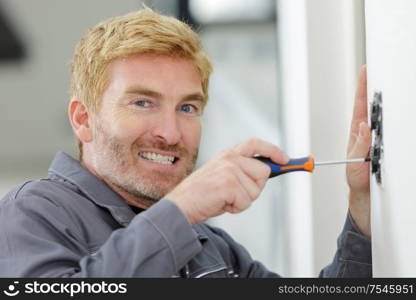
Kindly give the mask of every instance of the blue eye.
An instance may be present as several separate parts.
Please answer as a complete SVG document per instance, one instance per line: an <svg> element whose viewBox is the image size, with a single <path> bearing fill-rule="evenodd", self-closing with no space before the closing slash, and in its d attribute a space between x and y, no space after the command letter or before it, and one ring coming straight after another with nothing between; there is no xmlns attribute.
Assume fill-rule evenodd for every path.
<svg viewBox="0 0 416 300"><path fill-rule="evenodd" d="M138 100L140 101L136 101L134 104L137 106L144 107L148 107L150 106L150 102L145 100Z"/></svg>
<svg viewBox="0 0 416 300"><path fill-rule="evenodd" d="M198 107L197 109L194 105L188 104L183 104L185 105L181 105L181 111L188 113L197 113L198 111Z"/></svg>

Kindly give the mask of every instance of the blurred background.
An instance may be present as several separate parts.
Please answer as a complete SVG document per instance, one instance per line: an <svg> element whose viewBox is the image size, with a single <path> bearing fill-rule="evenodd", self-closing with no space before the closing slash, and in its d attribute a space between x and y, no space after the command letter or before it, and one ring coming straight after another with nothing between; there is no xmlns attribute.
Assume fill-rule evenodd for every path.
<svg viewBox="0 0 416 300"><path fill-rule="evenodd" d="M203 134L198 167L221 150L252 137L258 137L275 143L294 158L311 154L318 160L345 159L348 133L359 67L365 62L363 0L250 0L207 1L199 0L143 1L77 0L67 1L45 0L0 0L0 194L5 194L10 188L27 180L45 177L51 160L57 151L64 151L77 157L77 150L67 116L69 77L68 65L75 45L87 29L104 19L142 8L142 2L164 14L174 16L189 23L201 36L204 46L214 63L214 72L211 80L210 99L203 120ZM254 258L261 261L272 270L284 276L299 277L313 277L333 259L336 247L336 239L346 218L348 193L344 166L327 166L316 170L313 174L295 173L271 179L260 197L249 210L237 215L226 215L209 220L211 224L223 228L248 249Z"/></svg>

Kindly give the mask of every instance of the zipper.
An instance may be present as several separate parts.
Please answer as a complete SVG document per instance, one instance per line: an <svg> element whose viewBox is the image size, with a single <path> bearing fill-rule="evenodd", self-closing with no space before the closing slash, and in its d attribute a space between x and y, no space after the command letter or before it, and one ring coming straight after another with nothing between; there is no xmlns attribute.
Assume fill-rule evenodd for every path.
<svg viewBox="0 0 416 300"><path fill-rule="evenodd" d="M190 275L190 273L189 269L188 264L184 264L186 265L179 271L179 276L176 277L186 278L190 278L189 273Z"/></svg>
<svg viewBox="0 0 416 300"><path fill-rule="evenodd" d="M190 276L189 275L190 273L189 268L187 263L185 266L185 278L189 278Z"/></svg>
<svg viewBox="0 0 416 300"><path fill-rule="evenodd" d="M222 267L201 273L193 277L196 278L200 278L208 275L214 273L224 270L228 269L227 268L226 266L222 266Z"/></svg>

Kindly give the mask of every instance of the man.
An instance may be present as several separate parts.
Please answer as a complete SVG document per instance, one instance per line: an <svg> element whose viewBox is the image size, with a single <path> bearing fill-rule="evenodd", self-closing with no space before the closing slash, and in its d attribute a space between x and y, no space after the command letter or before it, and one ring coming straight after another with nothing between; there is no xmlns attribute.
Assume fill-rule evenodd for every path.
<svg viewBox="0 0 416 300"><path fill-rule="evenodd" d="M270 173L269 167L252 157L256 154L271 158L275 163L286 163L289 159L278 147L258 139L249 140L223 152L193 173L201 134L200 118L208 97L208 82L211 71L211 63L202 49L197 35L186 25L178 20L160 15L149 9L139 11L105 21L92 28L77 45L71 67L71 100L69 106L69 118L78 142L80 153L79 161L59 152L50 166L48 178L23 184L6 195L0 205L0 275L10 277L226 277L271 277L278 276L250 257L247 251L222 230L203 224L207 219L225 213L238 213L248 208L261 192ZM339 240L338 250L333 263L321 272L321 276L371 276L368 167L366 163L347 167L350 189L350 212ZM362 72L352 125L348 156L361 157L367 155L370 142L369 128L366 123L365 76Z"/></svg>

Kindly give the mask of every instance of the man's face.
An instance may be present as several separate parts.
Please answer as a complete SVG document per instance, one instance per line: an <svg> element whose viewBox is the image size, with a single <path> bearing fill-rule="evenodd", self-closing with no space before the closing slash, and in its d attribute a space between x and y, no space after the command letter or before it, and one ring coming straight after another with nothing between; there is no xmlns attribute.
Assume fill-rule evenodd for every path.
<svg viewBox="0 0 416 300"><path fill-rule="evenodd" d="M194 64L186 59L146 54L115 60L109 65L109 83L103 94L100 110L92 118L93 141L83 145L90 148L83 161L93 167L94 171L110 185L139 198L150 204L160 199L172 189L193 170L197 156L201 132L200 116L203 108L203 95L200 76Z"/></svg>

